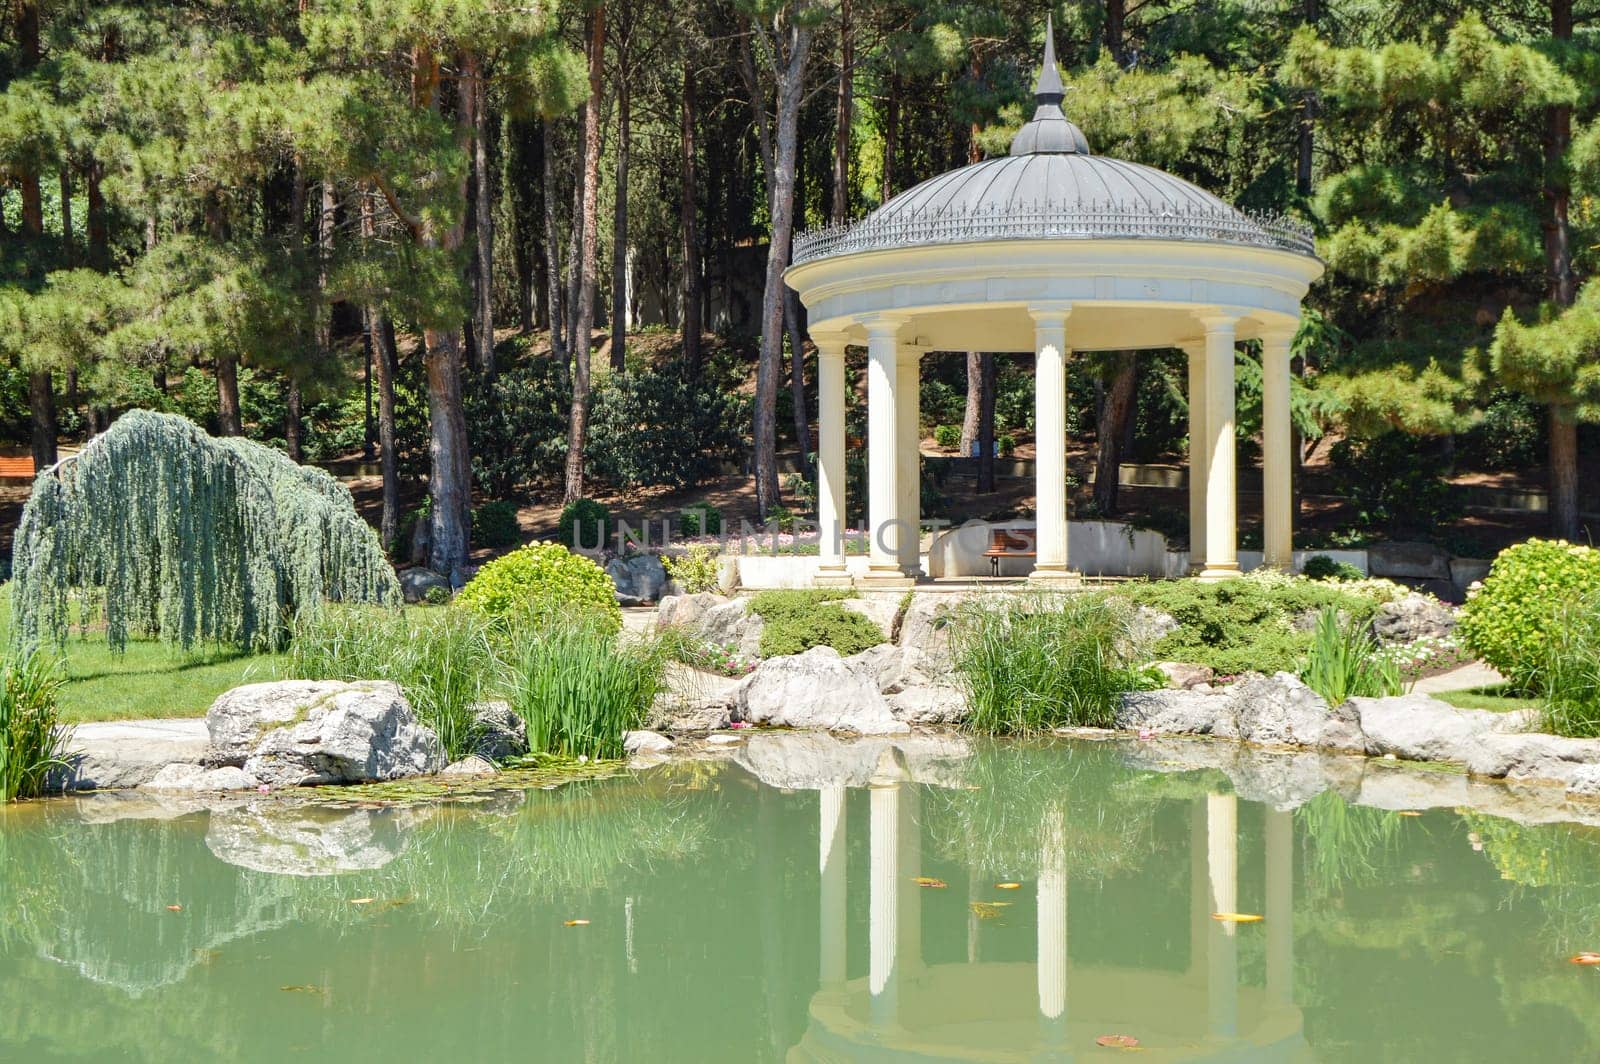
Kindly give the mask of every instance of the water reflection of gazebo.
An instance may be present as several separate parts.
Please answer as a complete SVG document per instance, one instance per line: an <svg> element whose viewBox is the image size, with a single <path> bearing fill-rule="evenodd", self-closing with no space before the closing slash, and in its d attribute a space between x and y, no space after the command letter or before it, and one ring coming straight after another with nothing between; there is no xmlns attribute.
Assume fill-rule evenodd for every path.
<svg viewBox="0 0 1600 1064"><path fill-rule="evenodd" d="M1291 219L1247 214L1182 179L1146 166L1093 154L1084 135L1062 112L1064 93L1047 28L1046 53L1036 89L1037 111L1011 142L1009 156L982 161L931 179L892 198L859 222L799 236L786 278L808 309L810 334L818 349L820 560L814 579L821 584L850 583L840 537L845 509L845 350L853 344L867 349L869 570L859 579L864 587L900 587L919 577L919 360L930 351L1020 352L1036 358L1036 581L1073 581L1068 555L1066 437L1068 360L1073 351L1182 349L1189 356L1191 564L1204 576L1218 579L1238 573L1235 437L1235 343L1259 339L1263 364L1263 522L1266 565L1291 567L1290 345L1309 284L1324 272L1308 229Z"/></svg>
<svg viewBox="0 0 1600 1064"><path fill-rule="evenodd" d="M847 970L846 787L841 782L820 787L819 866L820 988L810 1001L807 1032L787 1056L790 1063L852 1061L1009 1061L1058 1059L1095 1049L1095 1038L1106 1033L1132 1033L1143 1042L1143 1060L1297 1061L1310 1059L1300 1010L1293 1003L1292 911L1293 839L1290 813L1266 811L1264 925L1246 929L1210 914L1238 911L1237 797L1215 792L1196 804L1190 828L1190 967L1180 972L1073 963L1068 943L1069 866L1060 812L1043 814L1040 835L1043 858L1036 877L1037 927L1034 962L971 961L980 951L970 944L968 962L925 964L921 943L921 890L914 881L923 866L916 807L921 796L892 752L885 752L870 785L870 959L865 976L850 979ZM1239 938L1242 933L1265 935L1265 986L1240 985Z"/></svg>

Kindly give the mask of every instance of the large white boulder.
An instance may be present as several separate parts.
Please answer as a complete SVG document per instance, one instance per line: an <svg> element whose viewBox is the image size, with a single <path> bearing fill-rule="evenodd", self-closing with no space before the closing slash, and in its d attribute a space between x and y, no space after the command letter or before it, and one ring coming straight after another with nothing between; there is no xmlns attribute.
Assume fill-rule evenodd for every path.
<svg viewBox="0 0 1600 1064"><path fill-rule="evenodd" d="M443 745L432 730L420 724L396 684L382 681L355 682L290 680L246 685L222 694L212 706L205 719L210 738L209 763L237 767L272 787L380 781L440 772L447 764Z"/></svg>
<svg viewBox="0 0 1600 1064"><path fill-rule="evenodd" d="M1386 698L1356 697L1349 702L1359 716L1361 728L1366 737L1366 753L1376 756L1389 755L1405 760L1467 762L1481 746L1484 735L1512 730L1523 720L1480 710L1462 710L1426 695L1411 694Z"/></svg>
<svg viewBox="0 0 1600 1064"><path fill-rule="evenodd" d="M1272 676L1253 676L1238 682L1229 691L1236 738L1258 745L1309 747L1338 752L1363 752L1365 744L1360 722L1355 712L1343 706L1330 708L1324 699L1291 673L1280 672Z"/></svg>
<svg viewBox="0 0 1600 1064"><path fill-rule="evenodd" d="M1575 786L1580 792L1590 784L1592 766L1600 765L1600 739L1574 739L1539 733L1505 733L1487 732L1480 736L1466 763L1470 774L1517 781L1539 781Z"/></svg>
<svg viewBox="0 0 1600 1064"><path fill-rule="evenodd" d="M1424 638L1437 639L1450 635L1456 627L1457 619L1454 611L1432 596L1419 593L1412 593L1378 607L1371 622L1373 636L1387 644L1408 644Z"/></svg>
<svg viewBox="0 0 1600 1064"><path fill-rule="evenodd" d="M736 716L751 723L867 734L891 734L909 731L909 726L895 718L876 681L852 669L833 647L817 646L797 655L768 659L738 685L733 694Z"/></svg>
<svg viewBox="0 0 1600 1064"><path fill-rule="evenodd" d="M1114 721L1118 728L1152 732L1168 735L1204 735L1217 734L1229 738L1236 737L1231 700L1227 693L1181 689L1167 689L1147 692L1129 692L1122 695Z"/></svg>

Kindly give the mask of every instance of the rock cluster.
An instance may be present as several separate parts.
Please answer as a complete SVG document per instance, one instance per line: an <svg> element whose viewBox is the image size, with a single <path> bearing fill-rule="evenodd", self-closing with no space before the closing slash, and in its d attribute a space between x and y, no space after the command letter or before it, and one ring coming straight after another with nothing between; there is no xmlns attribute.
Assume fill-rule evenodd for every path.
<svg viewBox="0 0 1600 1064"><path fill-rule="evenodd" d="M669 579L659 556L654 554L636 554L631 556L614 558L605 565L605 571L611 577L616 588L616 597L619 604L625 606L637 606L655 602L661 598L669 583Z"/></svg>

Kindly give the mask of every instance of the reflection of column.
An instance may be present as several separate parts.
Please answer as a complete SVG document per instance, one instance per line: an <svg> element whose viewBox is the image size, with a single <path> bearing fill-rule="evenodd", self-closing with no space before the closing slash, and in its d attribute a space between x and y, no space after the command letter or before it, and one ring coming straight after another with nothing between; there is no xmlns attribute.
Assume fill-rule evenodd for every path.
<svg viewBox="0 0 1600 1064"><path fill-rule="evenodd" d="M1211 905L1213 913L1232 913L1237 911L1237 799L1234 795L1212 794L1207 797L1207 847ZM1237 1033L1237 950L1236 925L1231 921L1210 920L1211 930L1208 945L1209 960L1207 985L1209 1032L1213 1037L1230 1038Z"/></svg>
<svg viewBox="0 0 1600 1064"><path fill-rule="evenodd" d="M869 963L870 1019L875 1028L895 1024L898 1010L896 957L898 941L899 861L899 779L880 773L871 780L870 791L870 938Z"/></svg>
<svg viewBox="0 0 1600 1064"><path fill-rule="evenodd" d="M1207 969L1208 946L1212 929L1208 861L1206 842L1207 824L1207 810L1203 803L1196 802L1192 805L1190 832L1190 951L1189 973L1193 977L1200 977Z"/></svg>
<svg viewBox="0 0 1600 1064"><path fill-rule="evenodd" d="M901 345L897 368L897 428L899 435L897 443L897 511L902 524L898 531L898 555L900 568L907 576L916 577L920 571L920 351L908 345Z"/></svg>
<svg viewBox="0 0 1600 1064"><path fill-rule="evenodd" d="M1278 1004L1293 1004L1293 831L1291 813L1268 809L1266 813L1265 835L1266 885L1265 909L1266 955L1266 987L1269 1000Z"/></svg>
<svg viewBox="0 0 1600 1064"><path fill-rule="evenodd" d="M847 863L846 852L846 792L842 784L834 784L823 788L820 793L819 861L820 865L820 984L824 992L841 990L846 979L846 953L847 943L846 920Z"/></svg>
<svg viewBox="0 0 1600 1064"><path fill-rule="evenodd" d="M846 342L843 334L814 334L818 361L817 387L818 395L818 519L820 542L820 563L816 582L823 585L848 584L843 546L846 505L846 450L845 431L846 389L845 360Z"/></svg>
<svg viewBox="0 0 1600 1064"><path fill-rule="evenodd" d="M1046 810L1041 830L1041 863L1037 885L1037 935L1036 950L1038 999L1042 1030L1048 1041L1064 1032L1067 980L1067 921L1068 895L1062 809L1054 805Z"/></svg>
<svg viewBox="0 0 1600 1064"><path fill-rule="evenodd" d="M909 980L915 979L922 971L921 916L922 889L914 879L925 874L922 863L920 817L921 789L913 786L900 788L899 796L898 842L899 846L900 893L897 916L898 924L896 967L901 987Z"/></svg>

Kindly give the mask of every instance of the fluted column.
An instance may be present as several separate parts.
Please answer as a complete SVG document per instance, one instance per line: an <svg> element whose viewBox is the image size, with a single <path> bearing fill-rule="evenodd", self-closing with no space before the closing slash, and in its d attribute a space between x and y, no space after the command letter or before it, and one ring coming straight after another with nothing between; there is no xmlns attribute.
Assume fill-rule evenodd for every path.
<svg viewBox="0 0 1600 1064"><path fill-rule="evenodd" d="M847 821L846 788L841 784L830 784L820 790L819 857L820 889L820 949L819 966L821 990L826 993L842 991L846 979L847 936L846 913L847 887Z"/></svg>
<svg viewBox="0 0 1600 1064"><path fill-rule="evenodd" d="M1208 867L1212 913L1237 913L1237 797L1231 794L1212 794L1207 796ZM1237 1034L1238 996L1237 925L1231 921L1212 920L1208 948L1208 1027L1210 1035L1217 1038L1232 1038Z"/></svg>
<svg viewBox="0 0 1600 1064"><path fill-rule="evenodd" d="M900 569L897 538L898 518L899 419L898 388L898 334L905 320L901 317L882 315L868 319L865 324L868 334L868 456L870 545L869 550L869 570L864 582L877 587L902 587L910 583Z"/></svg>
<svg viewBox="0 0 1600 1064"><path fill-rule="evenodd" d="M1264 564L1285 571L1293 570L1292 527L1292 442L1290 411L1290 347L1293 331L1281 330L1262 334L1263 391L1263 528Z"/></svg>
<svg viewBox="0 0 1600 1064"><path fill-rule="evenodd" d="M1067 513L1066 418L1067 345L1065 324L1070 313L1070 304L1041 304L1028 307L1034 323L1036 362L1035 368L1036 388L1036 564L1030 578L1035 581L1056 584L1076 583L1077 575L1069 570Z"/></svg>
<svg viewBox="0 0 1600 1064"><path fill-rule="evenodd" d="M843 538L846 508L845 413L846 407L845 358L847 343L843 334L813 334L818 360L818 427L817 486L820 565L814 582L820 586L836 586L849 583L845 560Z"/></svg>
<svg viewBox="0 0 1600 1064"><path fill-rule="evenodd" d="M1206 506L1205 566L1200 575L1207 579L1224 579L1238 575L1236 514L1237 500L1235 426L1235 328L1237 317L1228 313L1202 316L1206 337L1205 376L1207 406L1205 426L1208 442Z"/></svg>
<svg viewBox="0 0 1600 1064"><path fill-rule="evenodd" d="M1182 346L1187 356L1189 467L1189 569L1192 574L1199 574L1205 567L1205 529L1207 518L1206 502L1208 441L1205 417L1207 402L1205 370L1205 341L1199 340Z"/></svg>
<svg viewBox="0 0 1600 1064"><path fill-rule="evenodd" d="M920 572L920 352L913 346L902 344L899 349L897 369L897 509L901 523L897 530L899 567L905 575L914 579Z"/></svg>
<svg viewBox="0 0 1600 1064"><path fill-rule="evenodd" d="M1287 1006L1293 1002L1293 822L1291 813L1269 809L1266 813L1265 834L1266 887L1265 906L1266 962L1266 988L1269 1001Z"/></svg>

